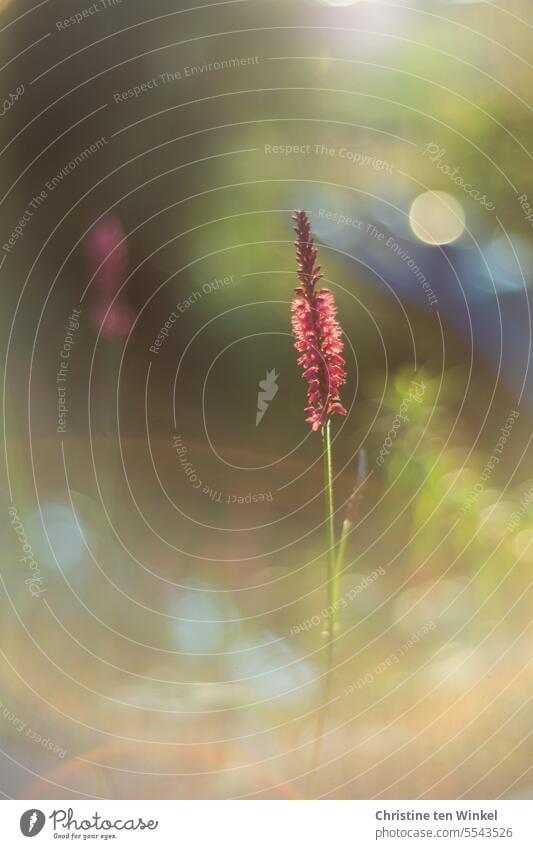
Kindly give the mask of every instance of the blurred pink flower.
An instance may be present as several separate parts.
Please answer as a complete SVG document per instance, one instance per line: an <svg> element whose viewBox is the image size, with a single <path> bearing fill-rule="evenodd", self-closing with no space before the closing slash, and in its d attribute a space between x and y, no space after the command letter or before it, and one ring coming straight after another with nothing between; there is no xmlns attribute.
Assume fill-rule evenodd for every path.
<svg viewBox="0 0 533 849"><path fill-rule="evenodd" d="M128 249L122 224L116 216L108 215L96 224L89 233L86 240L86 248L91 268L91 273L94 277L91 289L92 308L91 313L95 325L105 338L114 339L126 337L135 320L135 313L122 294L115 298L126 277L128 269Z"/></svg>

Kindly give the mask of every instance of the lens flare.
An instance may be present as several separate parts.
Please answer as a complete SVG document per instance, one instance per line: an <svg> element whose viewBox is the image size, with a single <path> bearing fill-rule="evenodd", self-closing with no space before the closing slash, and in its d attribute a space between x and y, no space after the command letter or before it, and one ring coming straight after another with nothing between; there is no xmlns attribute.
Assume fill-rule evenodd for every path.
<svg viewBox="0 0 533 849"><path fill-rule="evenodd" d="M419 195L411 205L409 216L410 225L413 232L421 241L431 245L444 245L455 241L462 235L465 229L465 214L462 206L452 195L442 191L428 191Z"/></svg>

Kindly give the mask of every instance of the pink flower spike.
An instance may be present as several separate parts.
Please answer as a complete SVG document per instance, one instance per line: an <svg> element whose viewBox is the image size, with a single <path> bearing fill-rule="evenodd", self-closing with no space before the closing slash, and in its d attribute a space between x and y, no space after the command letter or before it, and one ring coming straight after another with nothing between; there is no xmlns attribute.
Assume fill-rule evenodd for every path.
<svg viewBox="0 0 533 849"><path fill-rule="evenodd" d="M309 220L305 212L301 210L294 213L295 230L299 239L295 242L298 267L298 275L301 285L294 290L296 295L292 303L292 329L295 340L295 347L300 354L297 363L303 367L303 376L308 382L306 419L315 431L324 426L334 413L346 416L346 411L340 400L339 389L346 382L345 361L341 355L343 351L342 331L337 319L337 312L333 294L327 289L316 289L317 284L323 277L320 267L317 263L317 250L311 237Z"/></svg>

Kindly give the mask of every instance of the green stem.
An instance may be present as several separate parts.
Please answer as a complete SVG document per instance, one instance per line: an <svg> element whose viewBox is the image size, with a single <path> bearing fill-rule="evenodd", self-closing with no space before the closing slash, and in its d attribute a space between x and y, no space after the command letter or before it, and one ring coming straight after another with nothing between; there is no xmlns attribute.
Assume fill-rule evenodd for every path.
<svg viewBox="0 0 533 849"><path fill-rule="evenodd" d="M331 641L333 634L332 624L334 597L335 565L335 541L334 518L333 485L331 436L330 420L322 429L324 468L324 485L328 550L327 555L327 589L328 607L330 611L328 615L328 626L329 640Z"/></svg>
<svg viewBox="0 0 533 849"><path fill-rule="evenodd" d="M339 592L340 576L343 570L348 540L352 527L352 523L346 519L343 523L341 536L335 561L332 596L333 611L332 620L333 631L335 632L336 626L338 601L339 599Z"/></svg>
<svg viewBox="0 0 533 849"><path fill-rule="evenodd" d="M326 672L324 677L322 693L322 704L319 711L313 749L312 774L316 781L318 774L321 743L324 731L325 721L328 703L330 699L332 687L334 632L335 608L334 609L335 593L334 586L336 565L335 560L334 504L333 495L332 454L330 424L329 420L322 429L326 529L327 557L327 594L328 614L327 621Z"/></svg>

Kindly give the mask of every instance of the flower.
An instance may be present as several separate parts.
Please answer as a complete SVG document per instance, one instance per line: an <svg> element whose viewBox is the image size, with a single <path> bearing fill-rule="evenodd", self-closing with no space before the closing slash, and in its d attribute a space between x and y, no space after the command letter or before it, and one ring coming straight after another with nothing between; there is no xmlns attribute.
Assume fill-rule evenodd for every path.
<svg viewBox="0 0 533 849"><path fill-rule="evenodd" d="M317 251L310 233L310 224L306 213L301 210L294 213L295 229L298 239L295 244L297 251L298 275L301 285L295 289L296 296L292 303L292 328L295 339L295 348L301 353L297 363L304 367L303 376L308 382L307 400L308 404L304 411L309 414L306 420L311 423L314 431L325 426L334 413L346 416L346 411L340 400L339 389L346 382L345 361L341 355L343 350L342 331L336 317L337 311L333 294L327 289L315 289L323 276L317 261Z"/></svg>

